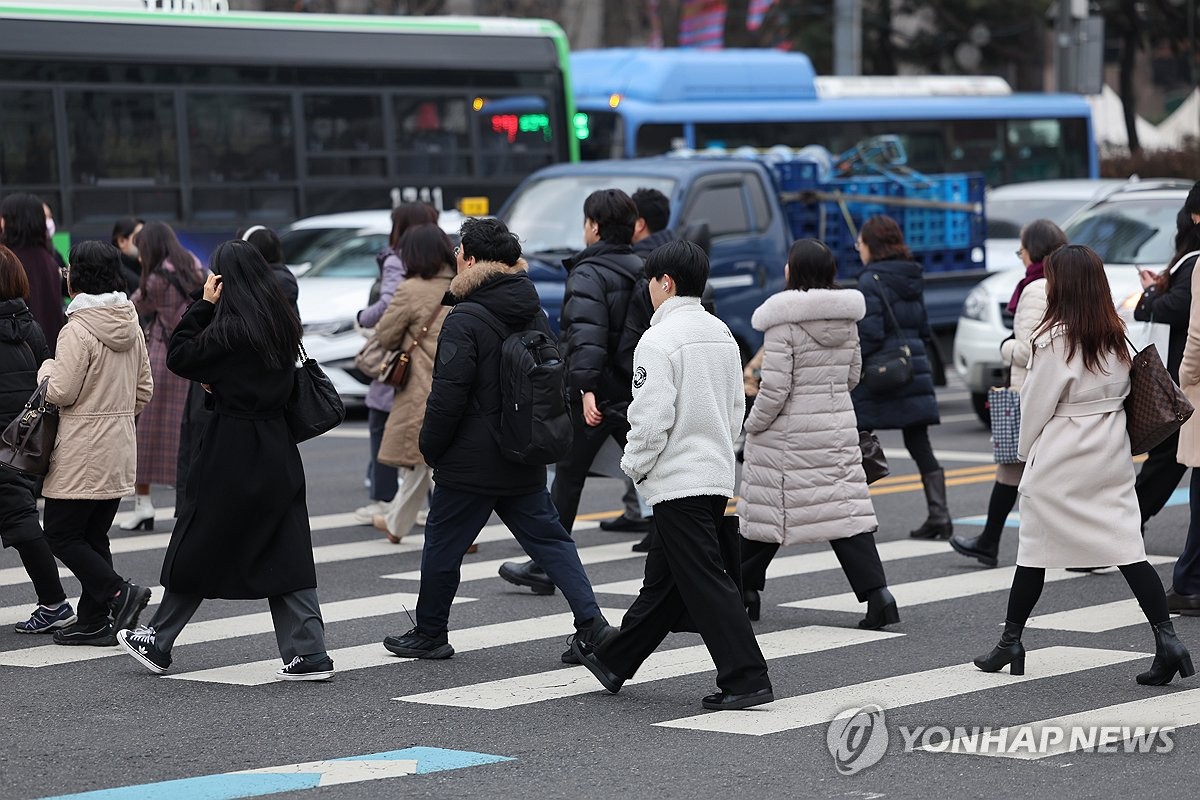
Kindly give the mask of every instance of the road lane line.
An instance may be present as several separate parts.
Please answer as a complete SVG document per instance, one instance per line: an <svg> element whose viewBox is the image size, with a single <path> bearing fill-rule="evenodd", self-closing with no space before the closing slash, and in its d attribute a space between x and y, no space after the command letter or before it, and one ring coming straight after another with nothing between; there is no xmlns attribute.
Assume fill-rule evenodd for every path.
<svg viewBox="0 0 1200 800"><path fill-rule="evenodd" d="M969 663L904 674L778 700L743 713L719 712L686 717L657 723L660 727L760 736L819 725L827 725L846 709L876 704L889 710L987 690L1005 688L1022 683L1061 676L1150 657L1145 653L1088 648L1058 646L1030 651L1026 657L1031 669L1025 676L1012 676L1004 672L986 673Z"/></svg>
<svg viewBox="0 0 1200 800"><path fill-rule="evenodd" d="M495 710L584 694L604 691L586 667L578 666L395 698L403 702ZM896 633L821 626L807 626L800 628L759 635L757 639L764 656L769 660L857 645L903 636ZM625 682L626 686L705 672L715 668L706 646L699 645L655 652L645 661L635 677Z"/></svg>

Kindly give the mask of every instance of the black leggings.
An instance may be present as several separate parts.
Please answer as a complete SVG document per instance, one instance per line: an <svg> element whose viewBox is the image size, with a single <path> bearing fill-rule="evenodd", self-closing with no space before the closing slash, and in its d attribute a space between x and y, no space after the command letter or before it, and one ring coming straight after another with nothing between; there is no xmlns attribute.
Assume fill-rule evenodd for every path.
<svg viewBox="0 0 1200 800"><path fill-rule="evenodd" d="M908 426L902 429L903 443L910 455L917 464L919 472L923 475L939 471L941 466L934 454L926 425Z"/></svg>
<svg viewBox="0 0 1200 800"><path fill-rule="evenodd" d="M1169 613L1162 583L1153 567L1146 561L1119 566L1123 576L1130 587L1148 621L1155 625L1169 620ZM1024 626L1028 620L1041 594L1044 582L1045 569L1017 565L1010 593L1006 621Z"/></svg>

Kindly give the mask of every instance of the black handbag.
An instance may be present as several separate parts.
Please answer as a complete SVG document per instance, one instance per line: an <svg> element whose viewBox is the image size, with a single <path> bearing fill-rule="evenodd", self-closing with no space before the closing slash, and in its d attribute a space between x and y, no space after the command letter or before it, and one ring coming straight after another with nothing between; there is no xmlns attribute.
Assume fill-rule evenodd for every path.
<svg viewBox="0 0 1200 800"><path fill-rule="evenodd" d="M890 474L890 469L879 440L873 432L863 430L859 432L860 437L859 444L862 457L862 463L866 478L866 483L869 485L885 477Z"/></svg>
<svg viewBox="0 0 1200 800"><path fill-rule="evenodd" d="M59 408L47 401L48 378L39 384L19 415L0 434L0 465L34 476L44 476L48 473L51 454L55 445L59 426Z"/></svg>
<svg viewBox="0 0 1200 800"><path fill-rule="evenodd" d="M345 407L335 387L314 359L309 357L301 344L300 349L302 364L295 368L295 378L292 393L285 409L285 418L294 441L299 443L320 435L338 426L345 419Z"/></svg>
<svg viewBox="0 0 1200 800"><path fill-rule="evenodd" d="M899 343L897 347L879 351L863 359L861 381L872 394L886 394L907 385L913 380L912 350L903 339L901 329L884 291L877 273L873 273L873 278L879 289L879 295L886 314L885 323L890 322Z"/></svg>

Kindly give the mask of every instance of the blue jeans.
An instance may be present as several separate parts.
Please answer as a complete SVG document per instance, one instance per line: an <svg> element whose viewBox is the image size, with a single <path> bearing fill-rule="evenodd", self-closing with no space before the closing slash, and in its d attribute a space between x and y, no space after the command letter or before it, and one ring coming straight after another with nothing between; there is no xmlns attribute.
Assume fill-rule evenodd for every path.
<svg viewBox="0 0 1200 800"><path fill-rule="evenodd" d="M435 486L425 527L425 543L422 556L421 579L416 615L418 631L429 636L438 636L448 629L449 612L458 588L463 557L494 511L508 527L527 554L543 568L553 583L562 591L574 614L576 626L582 626L601 614L591 586L579 558L574 541L561 524L556 510L545 489L528 495L508 496L483 495Z"/></svg>

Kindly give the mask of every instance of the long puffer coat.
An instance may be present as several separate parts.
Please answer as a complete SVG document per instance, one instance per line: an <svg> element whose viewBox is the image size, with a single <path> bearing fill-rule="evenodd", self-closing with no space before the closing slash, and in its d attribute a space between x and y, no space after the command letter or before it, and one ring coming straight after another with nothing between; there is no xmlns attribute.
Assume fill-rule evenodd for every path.
<svg viewBox="0 0 1200 800"><path fill-rule="evenodd" d="M932 335L923 298L924 284L922 267L913 261L873 261L866 266L858 280L858 288L866 300L866 313L858 325L862 356L865 361L874 353L898 347L901 340L911 348L913 364L913 379L907 385L883 394L873 393L860 383L852 393L860 430L899 429L911 426L939 424L939 416L931 368L926 346ZM900 326L899 338L884 306L885 295Z"/></svg>
<svg viewBox="0 0 1200 800"><path fill-rule="evenodd" d="M877 521L868 492L850 390L859 382L861 363L856 322L866 310L862 293L852 290L790 290L771 296L751 317L755 330L766 331L760 389L746 422L745 458L738 510L745 539L786 544L840 539L877 529Z"/></svg>
<svg viewBox="0 0 1200 800"><path fill-rule="evenodd" d="M15 298L0 302L0 428L6 427L20 414L38 384L37 373L39 367L49 356L49 349L43 333L23 299ZM10 469L0 468L0 542L6 547L37 539L42 533L33 492L36 480L32 477Z"/></svg>

